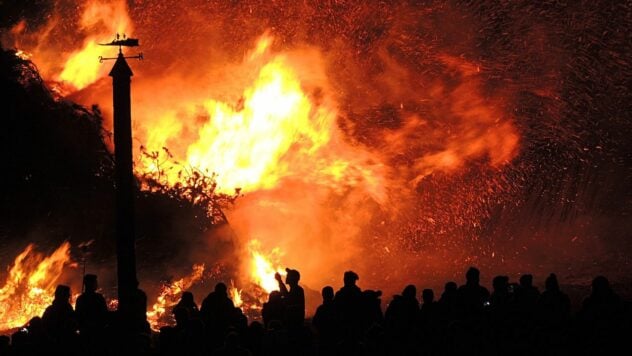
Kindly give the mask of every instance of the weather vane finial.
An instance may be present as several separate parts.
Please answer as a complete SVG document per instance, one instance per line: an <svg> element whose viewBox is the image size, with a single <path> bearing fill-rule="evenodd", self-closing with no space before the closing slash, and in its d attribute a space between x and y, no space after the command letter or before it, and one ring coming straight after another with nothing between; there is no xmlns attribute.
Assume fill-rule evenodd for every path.
<svg viewBox="0 0 632 356"><path fill-rule="evenodd" d="M116 33L115 38L116 39L109 43L101 43L98 45L107 46L119 46L119 55L122 56L122 46L129 47L135 47L139 46L139 40L136 38L128 38L125 33L122 36L118 33ZM142 52L135 56L124 56L124 58L131 59L137 59L142 60L143 56ZM114 57L105 57L99 56L99 62L103 62L105 60L114 60L118 58Z"/></svg>

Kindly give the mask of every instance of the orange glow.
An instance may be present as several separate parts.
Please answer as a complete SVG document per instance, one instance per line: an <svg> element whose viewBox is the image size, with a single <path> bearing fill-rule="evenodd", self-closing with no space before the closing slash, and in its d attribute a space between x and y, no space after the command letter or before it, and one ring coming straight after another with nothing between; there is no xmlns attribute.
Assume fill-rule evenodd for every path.
<svg viewBox="0 0 632 356"><path fill-rule="evenodd" d="M277 272L282 275L285 275L285 271L278 265L282 254L279 248L274 248L267 256L260 252L261 246L259 240L251 240L248 245L248 249L250 253L251 258L248 263L250 263L250 275L251 281L255 283L265 290L268 293L278 289L278 283L274 277Z"/></svg>
<svg viewBox="0 0 632 356"><path fill-rule="evenodd" d="M6 280L0 291L0 330L7 330L23 326L34 316L41 316L45 310L53 301L56 284L62 273L65 266L70 265L70 246L69 242L63 242L51 255L46 257L34 250L34 244L29 244L15 259L13 265L10 269Z"/></svg>
<svg viewBox="0 0 632 356"><path fill-rule="evenodd" d="M170 312L170 308L177 304L183 292L190 288L194 284L202 279L205 268L205 264L195 264L192 268L193 270L191 274L181 278L171 283L163 285L160 293L157 298L155 303L152 305L151 310L147 312L147 319L152 329L158 331L161 327L169 324L173 318L168 312Z"/></svg>
<svg viewBox="0 0 632 356"><path fill-rule="evenodd" d="M235 307L241 307L244 303L241 295L242 291L234 286L234 285L231 280L231 287L229 290L229 295L233 302Z"/></svg>
<svg viewBox="0 0 632 356"><path fill-rule="evenodd" d="M156 112L157 119L147 130L147 147L151 150L160 151L162 147L171 147L169 143L180 135L183 129L182 115L191 117L200 116L208 119L195 129L197 139L191 143L179 142L175 146L185 145L185 157L177 157L178 161L208 174L217 173L218 191L231 194L238 187L244 192L276 188L285 177L302 177L335 186L362 181L370 184L374 194L383 196L374 167L365 167L353 154L353 149L344 147L337 132L336 121L337 110L333 104L316 105L305 91L297 73L287 56L277 55L265 62L266 54L272 40L269 36L262 36L246 64L256 66L252 61L259 59L265 61L253 83L244 89L242 99L237 103L230 103L209 99L196 103L185 104L177 115L174 111ZM181 170L168 164L162 167L167 184L182 183ZM151 172L158 169L155 160L142 157L138 171ZM341 148L338 158L331 155L337 148Z"/></svg>
<svg viewBox="0 0 632 356"><path fill-rule="evenodd" d="M136 174L157 174L161 183L170 186L186 183L186 174L195 170L216 178L215 192L231 194L237 189L244 193L226 213L235 232L241 279L229 290L235 303L252 307L250 297L263 302L263 295L279 288L273 275L287 265L301 270L304 282L316 287L361 259L364 245L387 237L370 235L371 225L398 223L399 214L415 223L422 220L408 211L411 203L422 205L415 189L434 173L457 174L473 162L485 162L488 166L499 170L519 153L520 135L508 108L512 97L486 88L480 65L464 58L432 52L434 69L427 72L400 63L386 51L370 70L353 67L357 49L338 44L325 51L305 43L277 41L268 30L238 56L222 56L222 40L181 41L182 33L161 33L158 27L143 26L143 35L156 55L151 65L132 68L141 75L133 84L133 125L135 149L142 144L148 152L160 153L153 157L135 153ZM48 79L68 83L65 93L84 90L77 94L86 106L98 102L105 115L105 126L110 125L111 95L109 87L89 86L105 76L111 66L97 62L98 55L114 57L116 48L97 45L112 40L114 33L130 33L133 28L125 1L86 0L79 8L82 14L76 29L84 35L78 48L67 48L60 61L58 52L45 52L45 44L51 42L47 30L55 26L54 18L42 31L39 45L25 48ZM170 317L167 310L183 291L202 277L193 274L164 287L148 314L153 329L165 324ZM197 22L188 14L169 13L172 4L160 4L161 12L188 29L198 26L202 33L210 24ZM12 30L15 36L22 34L27 26L22 22ZM399 242L392 241L393 246L382 246L390 255ZM348 64L335 67L349 58ZM385 117L367 117L377 113ZM175 51L178 56L164 56ZM375 78L378 69L385 71Z"/></svg>
<svg viewBox="0 0 632 356"><path fill-rule="evenodd" d="M68 84L78 90L86 87L107 74L110 69L98 61L98 56L111 57L115 54L114 47L100 46L99 43L111 41L113 34L117 33L121 34L128 33L132 30L131 23L127 11L126 2L122 0L116 1L100 1L94 0L86 3L80 22L80 29L90 34L85 40L82 48L69 54L61 72L55 79Z"/></svg>

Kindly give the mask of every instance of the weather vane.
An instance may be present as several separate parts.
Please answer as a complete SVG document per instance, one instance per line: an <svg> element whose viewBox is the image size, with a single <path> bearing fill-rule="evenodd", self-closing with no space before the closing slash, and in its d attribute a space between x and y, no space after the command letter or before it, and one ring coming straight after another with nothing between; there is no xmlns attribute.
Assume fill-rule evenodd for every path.
<svg viewBox="0 0 632 356"><path fill-rule="evenodd" d="M122 46L129 47L135 47L139 46L139 40L136 38L128 38L125 34L121 35L117 33L114 40L109 43L101 43L98 45L107 46L119 46L119 55L122 55ZM129 59L136 59L143 60L143 56L142 52L135 56L124 56L124 58ZM104 57L100 56L98 57L100 64L105 60L116 60L118 57Z"/></svg>

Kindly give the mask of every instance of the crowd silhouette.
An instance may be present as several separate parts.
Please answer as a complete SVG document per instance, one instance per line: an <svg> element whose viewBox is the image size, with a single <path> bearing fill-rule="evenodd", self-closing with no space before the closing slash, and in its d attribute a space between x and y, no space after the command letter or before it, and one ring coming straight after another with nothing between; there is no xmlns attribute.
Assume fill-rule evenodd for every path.
<svg viewBox="0 0 632 356"><path fill-rule="evenodd" d="M408 285L383 307L381 290L363 290L356 284L360 277L353 271L344 272L342 287L336 293L331 285L322 288L322 302L310 319L306 319L304 289L299 285L300 272L287 268L285 281L276 273L279 289L271 293L261 312L263 322L253 321L249 324L247 318L229 297L226 285L220 282L203 300L199 309L191 292L184 292L172 311L176 325L163 327L153 340L146 322L131 326L137 336L133 342L119 340L118 332L127 328L118 324L116 313L108 311L104 297L98 293L97 275L85 275L83 293L77 298L75 308L70 303L71 292L68 286L60 285L56 288L54 300L41 317L33 317L26 326L11 335L0 337L0 355L30 355L53 354L87 355L132 354L165 355L499 355L586 355L617 353L632 333L630 304L619 299L605 276L594 277L591 291L577 312L572 313L570 299L560 288L557 276L552 273L545 279L545 289L541 292L533 284L533 275L523 274L515 284L505 275L493 277L492 292L480 284L480 271L473 266L465 273L465 283L458 287L456 282L448 281L437 301L433 289L422 289L419 302L416 285ZM144 293L139 290L139 303L147 303Z"/></svg>

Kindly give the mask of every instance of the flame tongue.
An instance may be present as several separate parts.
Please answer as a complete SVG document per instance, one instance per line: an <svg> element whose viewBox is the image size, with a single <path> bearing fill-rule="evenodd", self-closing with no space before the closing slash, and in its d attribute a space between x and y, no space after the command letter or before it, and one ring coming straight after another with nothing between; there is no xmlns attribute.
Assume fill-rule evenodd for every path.
<svg viewBox="0 0 632 356"><path fill-rule="evenodd" d="M44 311L52 302L56 283L61 275L64 267L70 263L70 246L69 242L64 242L48 258L34 251L34 245L30 244L18 255L9 271L6 282L0 290L0 330L7 330L25 325L32 317L42 315Z"/></svg>
<svg viewBox="0 0 632 356"><path fill-rule="evenodd" d="M174 319L167 312L169 308L176 305L183 292L190 288L194 284L203 278L205 268L205 264L195 264L192 273L171 283L165 284L162 287L161 291L152 307L150 311L147 312L147 318L153 330L158 330L163 326L167 325Z"/></svg>

